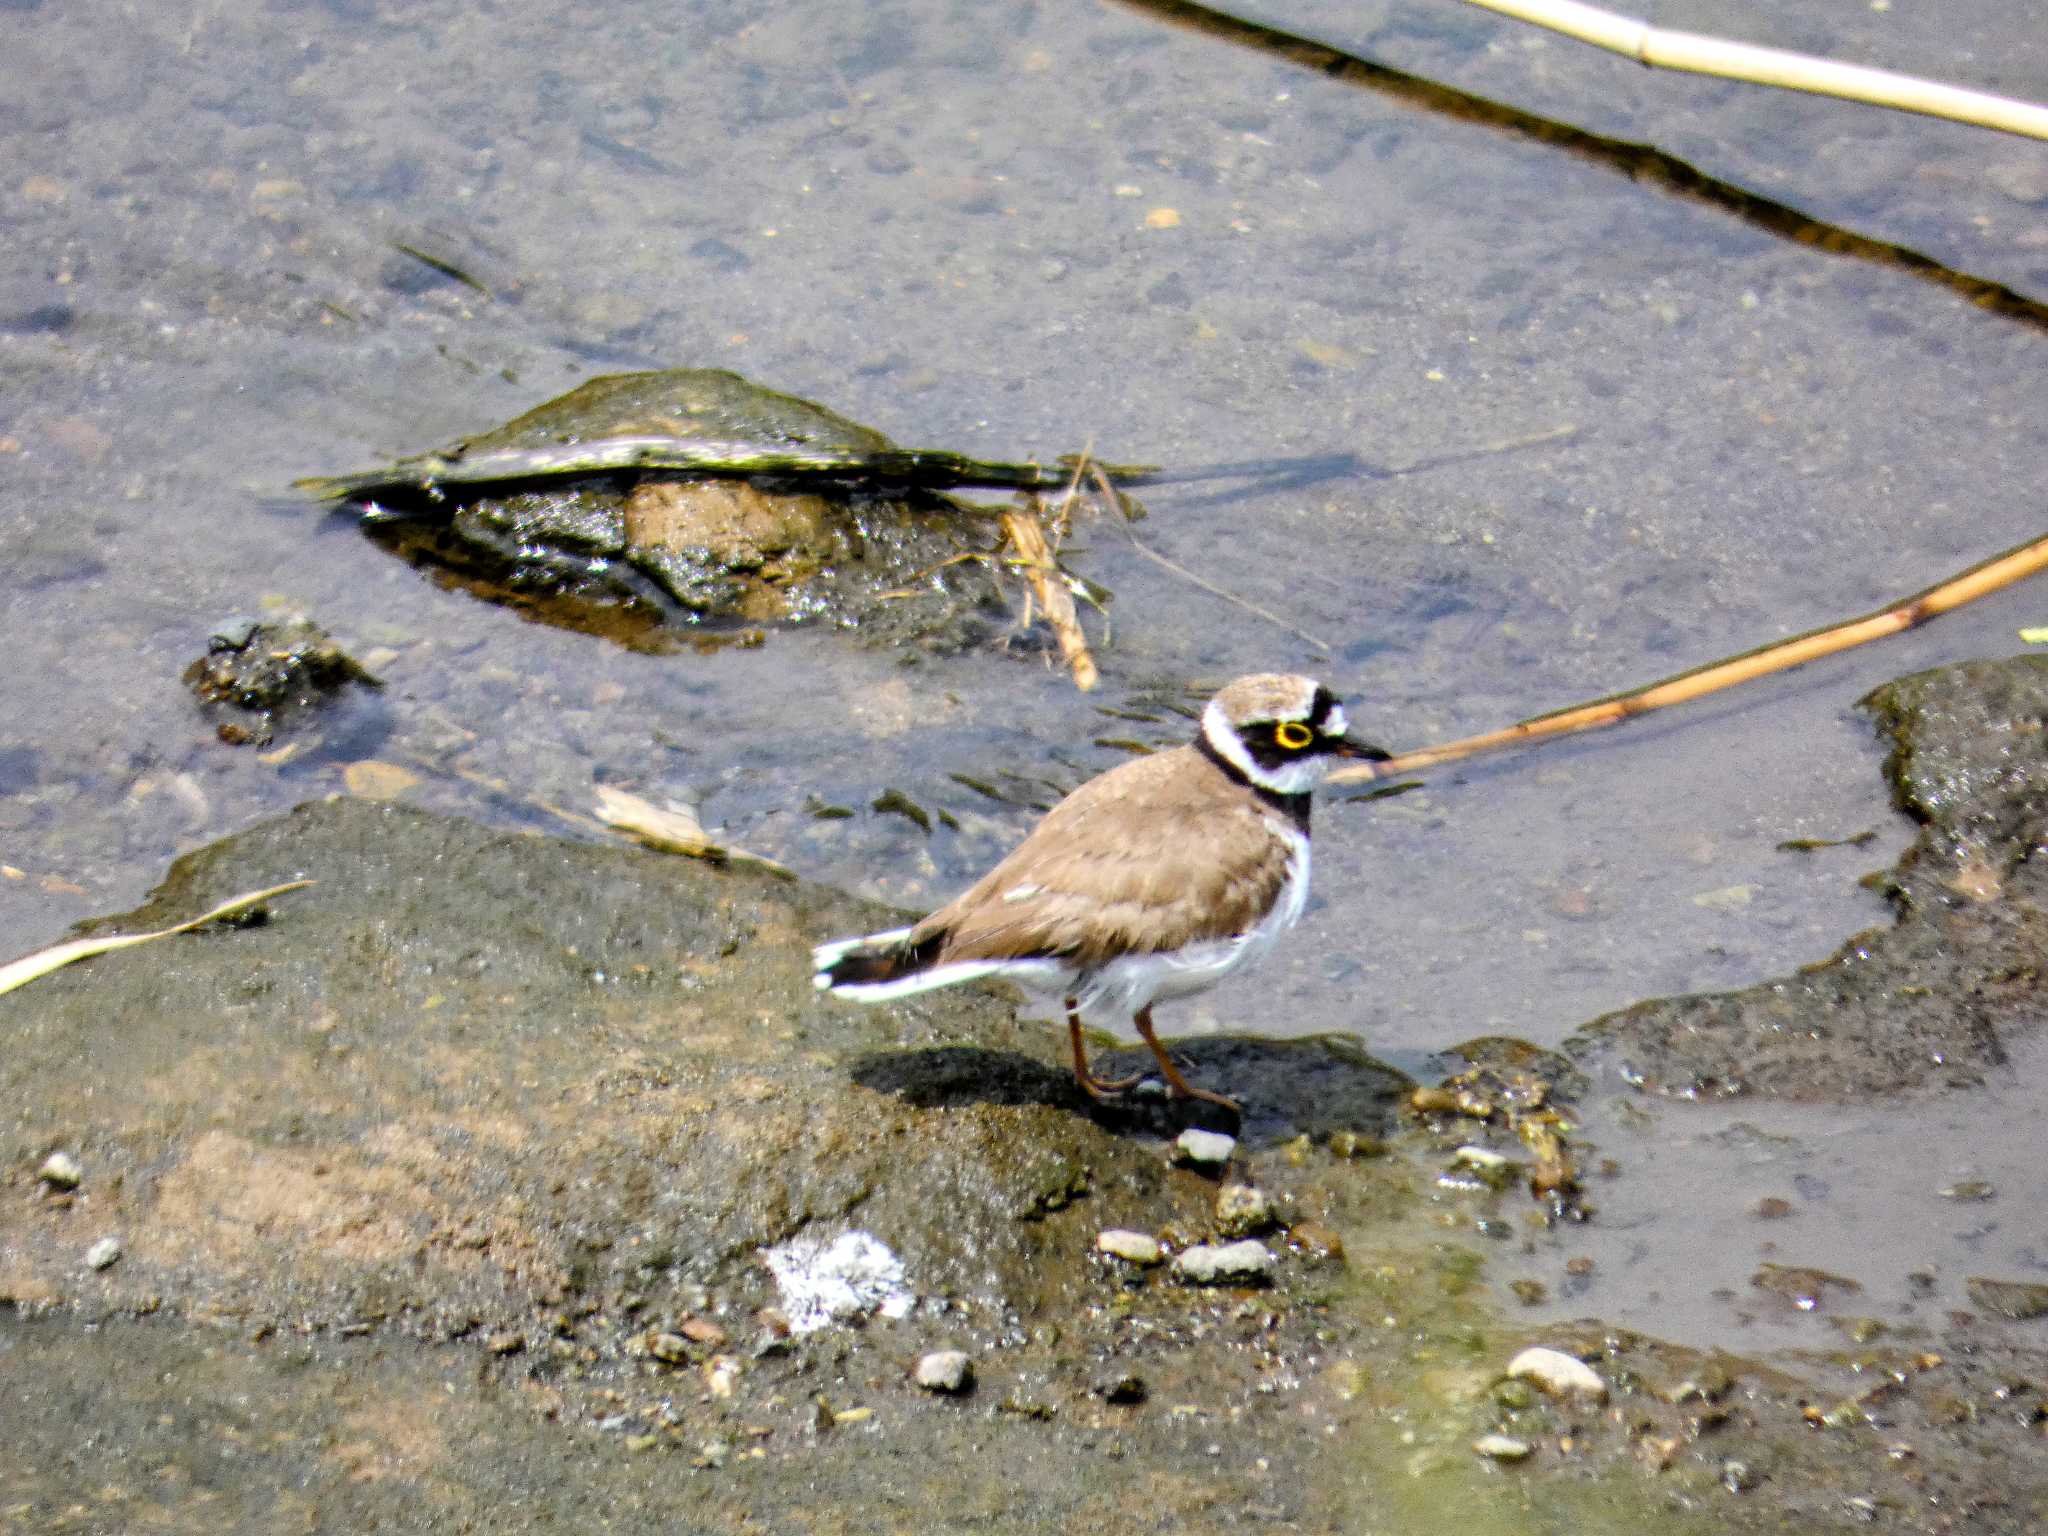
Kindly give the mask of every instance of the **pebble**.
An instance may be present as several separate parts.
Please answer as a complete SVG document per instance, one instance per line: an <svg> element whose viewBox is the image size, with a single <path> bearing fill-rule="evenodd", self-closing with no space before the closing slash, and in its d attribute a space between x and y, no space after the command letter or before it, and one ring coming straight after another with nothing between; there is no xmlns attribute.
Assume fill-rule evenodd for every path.
<svg viewBox="0 0 2048 1536"><path fill-rule="evenodd" d="M941 1350L926 1353L916 1362L913 1379L919 1387L936 1393L959 1394L968 1391L973 1382L973 1367L969 1356L961 1350Z"/></svg>
<svg viewBox="0 0 2048 1536"><path fill-rule="evenodd" d="M1514 1357L1506 1370L1509 1377L1529 1380L1553 1397L1583 1396L1596 1401L1605 1401L1608 1391L1606 1383L1591 1367L1574 1356L1549 1348L1533 1347L1524 1350Z"/></svg>
<svg viewBox="0 0 2048 1536"><path fill-rule="evenodd" d="M1261 1190L1248 1184L1232 1183L1223 1185L1218 1192L1215 1205L1215 1227L1221 1235L1231 1238L1251 1237L1270 1230L1277 1224L1270 1198Z"/></svg>
<svg viewBox="0 0 2048 1536"><path fill-rule="evenodd" d="M1234 1153L1236 1142L1234 1137L1221 1133L1190 1128L1183 1131L1174 1143L1171 1160L1178 1164L1201 1166L1221 1166L1227 1164Z"/></svg>
<svg viewBox="0 0 2048 1536"><path fill-rule="evenodd" d="M730 1399L734 1395L742 1367L738 1359L729 1355L718 1355L705 1365L703 1372L707 1390L712 1398L720 1400Z"/></svg>
<svg viewBox="0 0 2048 1536"><path fill-rule="evenodd" d="M111 1236L100 1239L86 1251L85 1261L89 1267L95 1270L104 1270L112 1266L122 1257L123 1247L117 1238Z"/></svg>
<svg viewBox="0 0 2048 1536"><path fill-rule="evenodd" d="M1192 1246L1174 1257L1174 1270L1182 1279L1198 1284L1264 1281L1270 1277L1278 1262L1272 1252L1254 1239L1224 1244L1205 1244Z"/></svg>
<svg viewBox="0 0 2048 1536"><path fill-rule="evenodd" d="M1528 1442L1503 1434L1493 1433L1482 1437L1474 1442L1472 1448L1476 1453L1497 1461L1514 1462L1524 1460L1531 1454L1532 1448Z"/></svg>
<svg viewBox="0 0 2048 1536"><path fill-rule="evenodd" d="M671 1364L684 1363L689 1357L689 1341L676 1332L656 1331L646 1336L645 1347L648 1355L660 1362Z"/></svg>
<svg viewBox="0 0 2048 1536"><path fill-rule="evenodd" d="M1151 1266L1161 1262L1164 1256L1162 1246L1156 1238L1141 1232L1125 1229L1107 1229L1099 1233L1096 1240L1096 1250L1139 1266Z"/></svg>
<svg viewBox="0 0 2048 1536"><path fill-rule="evenodd" d="M83 1170L76 1160L66 1153L59 1151L51 1154L38 1169L38 1178L55 1189L69 1190L78 1188L84 1179Z"/></svg>

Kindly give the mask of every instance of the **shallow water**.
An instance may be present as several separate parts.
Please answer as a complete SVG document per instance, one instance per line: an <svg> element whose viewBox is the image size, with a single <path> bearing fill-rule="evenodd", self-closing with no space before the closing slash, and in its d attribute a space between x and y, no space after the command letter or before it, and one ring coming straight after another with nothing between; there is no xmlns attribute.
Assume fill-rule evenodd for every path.
<svg viewBox="0 0 2048 1536"><path fill-rule="evenodd" d="M403 764L417 804L579 836L596 782L694 798L737 841L817 877L916 907L960 887L1031 819L955 781L1014 772L1071 783L1121 755L1096 738L1171 734L1096 711L1261 668L1314 669L1350 698L1359 728L1398 747L1486 728L1874 606L2040 531L2042 316L1973 304L1948 276L1773 233L1730 186L2029 296L2048 297L2048 148L1960 127L1642 70L1456 5L1272 8L1265 21L1537 115L1683 156L1725 195L1702 197L1601 154L1164 23L1141 7L961 9L914 0L880 7L615 4L598 30L550 7L183 6L101 21L47 4L11 7L0 132L0 609L12 657L0 746L0 955L137 900L171 856L342 784L350 760ZM1098 525L1075 565L1117 593L1100 695L1081 698L1031 650L913 663L823 634L775 634L762 649L650 657L523 621L414 573L284 486L486 427L598 371L679 364L730 366L917 442L1005 458L1078 449L1168 465L1310 461L1295 483L1186 481L1147 494L1149 544L1287 622L1283 628L1183 582ZM1743 984L1813 959L1884 912L1855 882L1905 844L1853 700L1881 679L1945 659L2008 652L2043 611L2039 588L2008 593L1902 639L1604 738L1434 776L1421 794L1322 809L1312 913L1262 971L1173 1011L1168 1030L1357 1031L1397 1063L1481 1032L1555 1042L1590 1015L1651 994ZM176 679L221 619L270 606L305 608L391 685L281 766L215 742ZM1658 18L2048 99L2048 36L2011 1L1939 8L1664 7ZM1647 1206L1691 1183L1708 1122L1674 1107L1626 1158ZM1970 1099L1847 1119L1936 1139ZM959 823L932 831L867 807L890 787ZM2040 1192L2012 1180L1998 1214L2038 1227ZM1800 854L1778 843L1874 829L1875 843ZM1800 1134L1845 1148L1861 1133L1790 1110ZM1928 1263L1971 1262L1933 1208ZM488 296L402 251L405 245L466 270Z"/></svg>

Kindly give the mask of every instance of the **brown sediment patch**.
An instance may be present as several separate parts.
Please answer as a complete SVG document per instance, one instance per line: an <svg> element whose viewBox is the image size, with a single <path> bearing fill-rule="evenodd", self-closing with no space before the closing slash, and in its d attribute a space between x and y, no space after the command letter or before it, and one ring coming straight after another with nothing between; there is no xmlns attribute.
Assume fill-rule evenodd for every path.
<svg viewBox="0 0 2048 1536"><path fill-rule="evenodd" d="M373 1483L395 1480L416 1484L430 1479L448 1458L447 1411L445 1401L425 1391L388 1396L345 1413L336 1429L336 1439L324 1449L324 1458L342 1471L350 1482Z"/></svg>
<svg viewBox="0 0 2048 1536"><path fill-rule="evenodd" d="M397 1166L360 1160L341 1148L301 1151L268 1148L224 1130L206 1131L160 1181L136 1237L137 1249L169 1262L239 1270L284 1266L311 1271L336 1258L359 1264L385 1264L413 1250L431 1231L433 1213L419 1182Z"/></svg>

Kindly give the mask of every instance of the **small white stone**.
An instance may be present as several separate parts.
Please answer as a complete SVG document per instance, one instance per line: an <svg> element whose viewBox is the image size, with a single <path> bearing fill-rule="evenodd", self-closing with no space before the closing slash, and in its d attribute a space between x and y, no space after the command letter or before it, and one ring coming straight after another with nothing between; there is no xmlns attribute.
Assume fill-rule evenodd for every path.
<svg viewBox="0 0 2048 1536"><path fill-rule="evenodd" d="M95 1270L106 1270L122 1257L123 1250L120 1241L116 1237L108 1236L93 1244L86 1252L85 1261L89 1267Z"/></svg>
<svg viewBox="0 0 2048 1536"><path fill-rule="evenodd" d="M705 1365L703 1373L707 1389L712 1397L719 1400L730 1399L734 1394L742 1368L738 1359L729 1355L718 1355Z"/></svg>
<svg viewBox="0 0 2048 1536"><path fill-rule="evenodd" d="M1474 1442L1472 1448L1476 1453L1498 1461L1510 1462L1524 1460L1531 1454L1532 1448L1528 1442L1504 1434L1494 1433L1482 1437Z"/></svg>
<svg viewBox="0 0 2048 1536"><path fill-rule="evenodd" d="M84 1175L81 1166L67 1153L60 1151L51 1154L38 1169L38 1178L55 1189L64 1190L76 1189L82 1183Z"/></svg>
<svg viewBox="0 0 2048 1536"><path fill-rule="evenodd" d="M1235 1150L1236 1139L1228 1135L1194 1128L1183 1130L1174 1144L1172 1158L1173 1162L1201 1166L1220 1166L1228 1163Z"/></svg>
<svg viewBox="0 0 2048 1536"><path fill-rule="evenodd" d="M1149 1234L1127 1229L1108 1229L1099 1233L1095 1243L1098 1251L1140 1266L1150 1266L1161 1262L1165 1254L1159 1241Z"/></svg>
<svg viewBox="0 0 2048 1536"><path fill-rule="evenodd" d="M919 1387L938 1393L957 1394L966 1391L973 1382L972 1362L965 1352L958 1350L942 1350L926 1353L916 1363L913 1379Z"/></svg>
<svg viewBox="0 0 2048 1536"><path fill-rule="evenodd" d="M1278 1259L1262 1244L1252 1239L1226 1244L1207 1244L1192 1246L1174 1257L1174 1270L1183 1279L1193 1283L1202 1284L1263 1281L1271 1276Z"/></svg>
<svg viewBox="0 0 2048 1536"><path fill-rule="evenodd" d="M1581 1396L1604 1402L1608 1393L1607 1385L1593 1369L1578 1358L1557 1350L1541 1347L1533 1347L1521 1351L1510 1363L1506 1371L1509 1377L1529 1380L1554 1397Z"/></svg>
<svg viewBox="0 0 2048 1536"><path fill-rule="evenodd" d="M1510 1159L1501 1154L1474 1144L1461 1145L1456 1151L1455 1159L1460 1163L1485 1172L1495 1172L1510 1167Z"/></svg>

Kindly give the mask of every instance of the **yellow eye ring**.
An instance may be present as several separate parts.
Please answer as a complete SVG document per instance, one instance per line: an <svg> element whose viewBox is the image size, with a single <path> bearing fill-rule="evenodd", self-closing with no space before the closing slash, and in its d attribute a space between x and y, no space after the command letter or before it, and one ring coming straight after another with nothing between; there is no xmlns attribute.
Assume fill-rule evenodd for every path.
<svg viewBox="0 0 2048 1536"><path fill-rule="evenodd" d="M1276 724L1274 728L1274 739L1279 746L1288 750L1300 750L1307 747L1313 740L1314 734L1310 727L1300 722L1284 721Z"/></svg>

